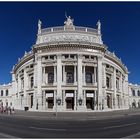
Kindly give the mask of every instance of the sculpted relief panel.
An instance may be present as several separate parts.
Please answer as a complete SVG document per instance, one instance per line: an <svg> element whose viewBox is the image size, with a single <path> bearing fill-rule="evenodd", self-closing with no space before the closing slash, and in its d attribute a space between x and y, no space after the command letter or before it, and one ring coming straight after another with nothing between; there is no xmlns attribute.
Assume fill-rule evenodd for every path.
<svg viewBox="0 0 140 140"><path fill-rule="evenodd" d="M99 41L97 37L92 35L93 36L78 34L59 34L55 35L51 35L43 36L42 38L42 42L39 43L43 43L47 42L45 43L57 42L55 43L60 42L74 42L72 41L76 42L80 42L83 41L84 42L95 43L99 43Z"/></svg>

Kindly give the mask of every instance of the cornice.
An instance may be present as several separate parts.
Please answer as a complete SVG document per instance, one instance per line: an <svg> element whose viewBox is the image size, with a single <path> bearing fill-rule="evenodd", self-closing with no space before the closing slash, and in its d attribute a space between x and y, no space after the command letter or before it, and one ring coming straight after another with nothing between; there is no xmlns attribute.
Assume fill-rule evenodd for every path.
<svg viewBox="0 0 140 140"><path fill-rule="evenodd" d="M26 62L32 59L33 57L34 59L34 55L33 52L23 57L15 66L13 71L15 72L18 68Z"/></svg>
<svg viewBox="0 0 140 140"><path fill-rule="evenodd" d="M110 54L105 53L105 57L110 60L114 62L120 66L123 70L124 72L128 74L128 72L123 64L124 63L122 63L116 59L116 58L109 55Z"/></svg>
<svg viewBox="0 0 140 140"><path fill-rule="evenodd" d="M105 45L98 44L96 43L91 43L93 44L89 43L84 43L80 42L74 43L70 42L64 43L58 42L60 43L56 43L52 44L48 43L35 44L33 47L33 51L35 52L39 50L44 50L46 49L51 51L51 50L55 51L54 50L58 51L56 50L61 50L66 49L68 50L72 48L73 49L77 50L80 49L78 50L82 49L87 50L85 49L89 50L87 49L95 50L99 50L103 52L105 52L107 48Z"/></svg>

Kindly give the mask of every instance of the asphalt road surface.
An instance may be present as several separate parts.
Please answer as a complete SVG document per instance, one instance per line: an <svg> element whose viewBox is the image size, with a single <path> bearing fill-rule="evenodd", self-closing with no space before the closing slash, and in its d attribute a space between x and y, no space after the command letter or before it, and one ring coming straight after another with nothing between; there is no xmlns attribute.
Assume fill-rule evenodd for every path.
<svg viewBox="0 0 140 140"><path fill-rule="evenodd" d="M88 120L84 119L76 120L50 120L40 119L29 117L20 116L20 117L12 115L13 116L7 115L0 115L0 138L126 138L124 137L130 138L136 136L134 135L140 132L140 115L130 116L124 116L116 118L111 118L103 120Z"/></svg>

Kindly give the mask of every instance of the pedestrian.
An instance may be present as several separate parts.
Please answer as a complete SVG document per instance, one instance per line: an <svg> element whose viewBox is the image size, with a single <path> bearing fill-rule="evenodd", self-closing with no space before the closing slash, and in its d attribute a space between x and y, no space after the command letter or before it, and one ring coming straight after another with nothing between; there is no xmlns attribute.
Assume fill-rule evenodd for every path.
<svg viewBox="0 0 140 140"><path fill-rule="evenodd" d="M10 106L9 105L8 109L10 116L12 114L12 110Z"/></svg>
<svg viewBox="0 0 140 140"><path fill-rule="evenodd" d="M5 109L5 113L8 114L8 106L6 104Z"/></svg>
<svg viewBox="0 0 140 140"><path fill-rule="evenodd" d="M2 108L1 113L4 113L4 108L2 104Z"/></svg>
<svg viewBox="0 0 140 140"><path fill-rule="evenodd" d="M15 110L13 106L12 110L12 114L15 114Z"/></svg>

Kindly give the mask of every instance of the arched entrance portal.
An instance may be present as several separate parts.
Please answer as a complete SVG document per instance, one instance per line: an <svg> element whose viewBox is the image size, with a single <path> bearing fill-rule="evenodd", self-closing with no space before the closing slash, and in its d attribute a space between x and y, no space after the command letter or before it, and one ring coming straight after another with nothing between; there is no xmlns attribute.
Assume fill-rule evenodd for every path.
<svg viewBox="0 0 140 140"><path fill-rule="evenodd" d="M107 94L107 106L108 108L112 108L112 106L111 95L109 94Z"/></svg>

